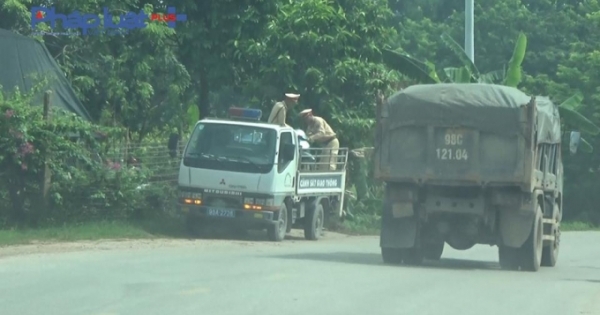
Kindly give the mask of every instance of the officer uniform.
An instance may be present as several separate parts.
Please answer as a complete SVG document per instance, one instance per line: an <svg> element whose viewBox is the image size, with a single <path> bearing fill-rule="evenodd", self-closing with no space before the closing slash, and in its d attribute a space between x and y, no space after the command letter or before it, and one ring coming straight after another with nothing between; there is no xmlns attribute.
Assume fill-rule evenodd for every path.
<svg viewBox="0 0 600 315"><path fill-rule="evenodd" d="M339 142L336 134L329 125L323 118L312 115L312 110L310 109L301 111L300 115L307 119L307 128L306 132L309 142L315 143L322 147L330 150L323 150L322 155L326 155L319 158L319 170L327 170L328 168L332 171L336 170L339 150Z"/></svg>
<svg viewBox="0 0 600 315"><path fill-rule="evenodd" d="M299 94L293 94L289 93L285 94L287 102L286 101L282 101L275 103L268 119L268 123L275 124L281 126L290 126L286 124L287 111L289 108L289 104L296 103L300 96Z"/></svg>

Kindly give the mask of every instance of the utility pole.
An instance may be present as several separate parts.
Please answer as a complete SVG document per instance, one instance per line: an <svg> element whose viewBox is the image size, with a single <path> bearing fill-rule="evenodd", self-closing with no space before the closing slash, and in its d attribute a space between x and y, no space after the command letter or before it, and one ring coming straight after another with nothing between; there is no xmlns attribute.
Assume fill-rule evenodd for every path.
<svg viewBox="0 0 600 315"><path fill-rule="evenodd" d="M474 4L474 0L465 0L465 45L464 49L466 53L470 60L474 63Z"/></svg>

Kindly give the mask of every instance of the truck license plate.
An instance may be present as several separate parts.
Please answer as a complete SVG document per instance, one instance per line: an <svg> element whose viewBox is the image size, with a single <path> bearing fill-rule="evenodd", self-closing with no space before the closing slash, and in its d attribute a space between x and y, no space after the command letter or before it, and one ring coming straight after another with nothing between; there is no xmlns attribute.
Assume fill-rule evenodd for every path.
<svg viewBox="0 0 600 315"><path fill-rule="evenodd" d="M468 142L470 142L469 133L464 130L451 128L438 131L438 136L437 145L435 151L435 155L438 160L451 161L469 161L470 157L469 158L470 153L468 149Z"/></svg>
<svg viewBox="0 0 600 315"><path fill-rule="evenodd" d="M221 217L225 217L234 218L235 216L235 212L234 210L224 209L213 208L209 208L207 211L207 215L210 216Z"/></svg>

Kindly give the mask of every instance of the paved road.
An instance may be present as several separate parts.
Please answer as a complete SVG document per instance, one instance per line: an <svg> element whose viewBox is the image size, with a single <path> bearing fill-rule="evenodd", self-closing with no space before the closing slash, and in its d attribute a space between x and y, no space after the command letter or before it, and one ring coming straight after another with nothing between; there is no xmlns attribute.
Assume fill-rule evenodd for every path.
<svg viewBox="0 0 600 315"><path fill-rule="evenodd" d="M9 248L0 251L0 285L0 314L5 315L80 315L102 315L201 314L322 315L370 315L401 314L472 315L511 314L542 315L600 314L600 232L564 233L559 265L554 268L545 268L536 273L500 271L495 248L483 246L460 252L446 248L441 262L422 267L384 266L381 261L377 237L334 237L315 242L299 240L278 244L263 242L200 241L178 241L146 243L124 242L111 244L107 243L69 250L12 255Z"/></svg>

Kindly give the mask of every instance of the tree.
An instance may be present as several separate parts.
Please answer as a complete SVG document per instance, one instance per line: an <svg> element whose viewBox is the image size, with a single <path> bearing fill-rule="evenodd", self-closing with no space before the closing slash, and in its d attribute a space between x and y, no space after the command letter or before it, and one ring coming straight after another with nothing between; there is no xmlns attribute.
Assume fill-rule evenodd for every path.
<svg viewBox="0 0 600 315"><path fill-rule="evenodd" d="M149 132L166 124L181 116L186 108L184 94L190 83L190 79L187 70L176 58L177 44L174 37L176 31L162 22L148 22L147 28L139 30L133 30L126 34L87 36L65 36L55 35L35 36L44 42L67 75L78 95L88 110L96 119L100 118L103 112L109 112L112 122L116 122L136 134L140 140ZM68 13L77 10L81 12L102 13L102 6L110 7L116 19L119 13L131 11L137 12L141 6L147 14L161 10L150 5L132 1L90 1L83 3L76 1L63 1L54 4L57 13ZM31 34L30 23L31 15L29 11L31 7L38 6L44 2L11 1L7 3L0 12L0 17L19 16L18 20L11 20L13 30L26 35ZM56 28L51 30L48 24L40 23L37 29L48 31L59 32L65 31L59 22Z"/></svg>
<svg viewBox="0 0 600 315"><path fill-rule="evenodd" d="M216 91L225 86L236 86L239 82L238 77L243 74L243 70L238 69L248 65L238 58L234 58L234 52L239 50L237 42L258 37L263 30L264 25L277 13L278 1L274 0L253 0L235 1L231 0L215 1L196 1L188 0L181 3L178 7L187 14L188 20L177 32L179 55L191 75L193 88L197 93L196 103L199 117L210 115L214 112L210 103L210 93ZM242 61L241 64L234 61Z"/></svg>
<svg viewBox="0 0 600 315"><path fill-rule="evenodd" d="M259 38L237 42L236 60L248 63L241 81L247 95L262 103L263 109L269 110L273 100L280 98L285 91L294 90L302 94L300 102L314 109L318 114L328 118L339 117L333 121L343 143L360 145L356 140L365 141L370 140L370 136L365 136L365 131L372 126L373 120L363 120L374 117L374 96L376 89L387 89L398 81L398 77L381 64L381 49L389 46L396 36L396 30L389 24L392 14L385 1L355 0L336 2L325 0L306 0L302 1L291 1L281 6L280 12L269 24ZM379 23L369 23L375 20Z"/></svg>

